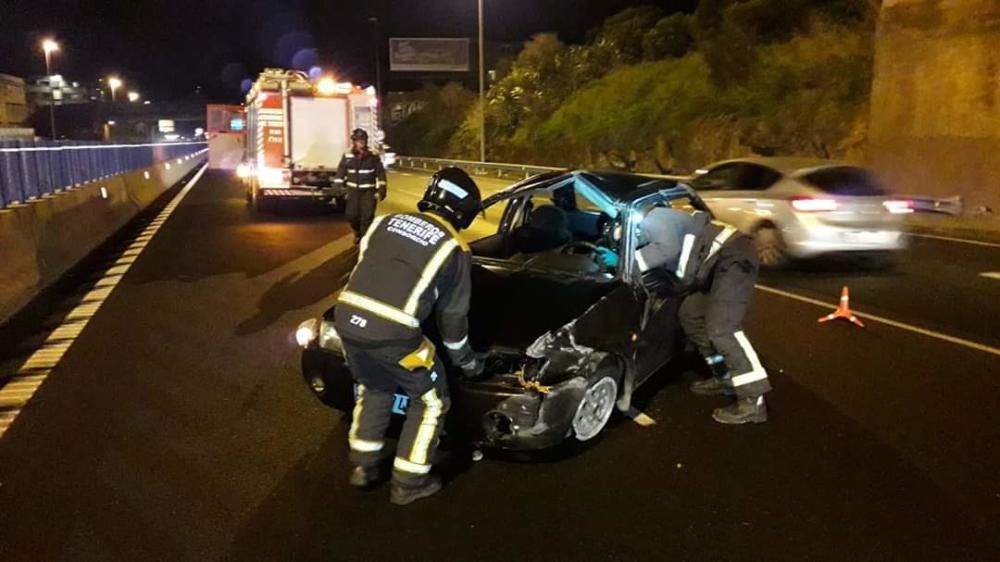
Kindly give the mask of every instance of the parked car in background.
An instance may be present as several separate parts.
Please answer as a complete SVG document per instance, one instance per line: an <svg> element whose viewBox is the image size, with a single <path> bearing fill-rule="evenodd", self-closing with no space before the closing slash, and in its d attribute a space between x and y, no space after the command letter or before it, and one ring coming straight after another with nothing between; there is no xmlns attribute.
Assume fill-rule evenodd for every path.
<svg viewBox="0 0 1000 562"><path fill-rule="evenodd" d="M901 231L901 215L913 212L913 201L890 197L872 173L863 168L830 160L775 157L753 157L718 162L698 171L690 182L719 220L729 223L754 236L762 265L776 267L786 264L790 258L808 258L835 253L849 253L880 259L904 247L904 237Z"/></svg>
<svg viewBox="0 0 1000 562"><path fill-rule="evenodd" d="M382 144L379 148L379 152L382 158L383 165L386 169L394 167L397 162L397 154L391 146L387 144Z"/></svg>

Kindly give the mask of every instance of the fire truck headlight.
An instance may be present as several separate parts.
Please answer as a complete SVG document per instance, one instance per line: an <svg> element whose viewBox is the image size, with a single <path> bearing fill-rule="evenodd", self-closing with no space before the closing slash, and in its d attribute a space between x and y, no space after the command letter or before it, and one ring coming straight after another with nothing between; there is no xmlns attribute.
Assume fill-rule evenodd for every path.
<svg viewBox="0 0 1000 562"><path fill-rule="evenodd" d="M262 187L266 188L270 187L275 188L281 188L287 186L286 170L273 168L260 168L257 173L259 182Z"/></svg>
<svg viewBox="0 0 1000 562"><path fill-rule="evenodd" d="M327 77L320 80L319 81L316 86L318 92L322 95L327 95L327 96L335 94L337 91L337 83L331 78Z"/></svg>
<svg viewBox="0 0 1000 562"><path fill-rule="evenodd" d="M240 163L236 169L236 174L240 179L244 179L248 178L251 174L251 170L249 165L245 163Z"/></svg>

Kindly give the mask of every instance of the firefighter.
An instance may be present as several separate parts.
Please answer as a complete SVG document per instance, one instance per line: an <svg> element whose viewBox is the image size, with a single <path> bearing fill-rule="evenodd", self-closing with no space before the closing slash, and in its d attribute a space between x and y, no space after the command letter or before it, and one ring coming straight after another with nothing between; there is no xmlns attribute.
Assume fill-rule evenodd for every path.
<svg viewBox="0 0 1000 562"><path fill-rule="evenodd" d="M687 212L657 206L649 211L640 223L640 247L636 253L636 260L646 285L658 293L683 297L679 312L680 323L688 339L703 357L713 373L712 377L694 382L690 388L695 394L735 396L734 403L713 412L713 419L724 424L762 423L768 419L764 394L771 389L767 374L742 328L744 317L752 295L759 268L759 262L752 240L729 225L711 220L710 214L702 211Z"/></svg>
<svg viewBox="0 0 1000 562"><path fill-rule="evenodd" d="M375 195L381 201L387 197L387 179L380 155L368 148L368 133L359 127L351 133L352 150L344 155L338 167L335 182L343 185L347 188L346 205L346 213L355 235L355 245L359 242L373 221L376 206Z"/></svg>
<svg viewBox="0 0 1000 562"><path fill-rule="evenodd" d="M364 487L377 483L385 433L390 421L395 392L400 388L409 398L409 405L393 464L390 500L402 506L435 493L442 487L439 478L429 473L442 423L450 405L446 373L433 343L424 334L420 325L435 311L438 330L451 362L471 379L482 373L483 359L470 348L467 330L470 293L471 253L458 231L468 227L481 207L480 191L473 180L459 168L445 168L432 177L418 206L419 212L379 216L361 242L358 263L337 302L334 325L342 338L347 359L358 386L356 402L349 434L350 458L355 467L349 480L353 486Z"/></svg>

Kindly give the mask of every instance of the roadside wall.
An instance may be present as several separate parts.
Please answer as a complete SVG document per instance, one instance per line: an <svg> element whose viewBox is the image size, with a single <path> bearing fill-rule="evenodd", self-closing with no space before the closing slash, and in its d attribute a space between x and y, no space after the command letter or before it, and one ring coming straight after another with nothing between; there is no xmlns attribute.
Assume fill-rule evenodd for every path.
<svg viewBox="0 0 1000 562"><path fill-rule="evenodd" d="M8 319L42 290L51 284L173 185L205 160L206 154L202 152L187 159L173 160L126 174L111 177L24 204L0 210L0 324ZM107 198L102 197L101 187L106 189Z"/></svg>
<svg viewBox="0 0 1000 562"><path fill-rule="evenodd" d="M962 195L969 211L985 205L1000 213L1000 0L884 0L877 35L869 149L871 164L898 192L939 196Z"/></svg>

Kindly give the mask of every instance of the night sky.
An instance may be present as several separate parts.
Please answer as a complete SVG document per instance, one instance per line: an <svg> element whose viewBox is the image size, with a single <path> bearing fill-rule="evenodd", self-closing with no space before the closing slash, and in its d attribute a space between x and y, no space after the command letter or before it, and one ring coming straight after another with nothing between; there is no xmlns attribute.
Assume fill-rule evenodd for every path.
<svg viewBox="0 0 1000 562"><path fill-rule="evenodd" d="M206 97L219 100L240 98L240 82L265 66L307 67L317 64L359 83L374 82L373 32L369 17L381 13L384 36L473 36L476 31L476 0L373 0L369 1L307 0L0 0L0 72L24 76L44 73L44 60L38 47L41 37L54 36L64 48L56 57L53 70L73 80L87 81L112 74L122 75L129 89L139 89L147 98L158 99L189 97L199 85ZM629 1L625 0L486 0L486 29L487 41L517 42L543 31L556 31L565 41L578 42L607 16L633 5L655 4L667 10L690 9L698 0Z"/></svg>

